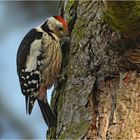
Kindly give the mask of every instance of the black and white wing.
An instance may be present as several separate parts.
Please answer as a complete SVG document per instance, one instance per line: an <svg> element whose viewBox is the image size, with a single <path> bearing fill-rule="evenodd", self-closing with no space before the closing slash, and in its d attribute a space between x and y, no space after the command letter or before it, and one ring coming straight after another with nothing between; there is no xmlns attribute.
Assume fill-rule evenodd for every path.
<svg viewBox="0 0 140 140"><path fill-rule="evenodd" d="M42 32L35 30L37 29L31 29L33 30L29 31L22 41L19 47L17 54L17 71L19 78L21 88L22 92L25 96L26 104L26 112L30 114L32 110L33 106L37 96L41 81L41 73L39 69L40 65L40 60L42 59L40 55L41 53L41 44L42 39L41 39L43 34Z"/></svg>

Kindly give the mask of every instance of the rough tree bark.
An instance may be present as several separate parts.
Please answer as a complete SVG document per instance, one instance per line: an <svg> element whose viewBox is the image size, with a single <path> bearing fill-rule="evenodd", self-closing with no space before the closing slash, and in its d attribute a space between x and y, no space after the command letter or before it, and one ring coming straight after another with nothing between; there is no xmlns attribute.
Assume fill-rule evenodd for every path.
<svg viewBox="0 0 140 140"><path fill-rule="evenodd" d="M62 72L65 77L65 79L58 82L53 94L52 101L52 106L57 116L57 122L56 127L50 128L47 135L48 139L95 139L99 138L104 139L136 139L140 138L140 76L139 72L140 68L140 53L139 48L140 42L139 37L140 25L140 3L133 1L126 2L126 1L121 2L101 1L73 1L75 0L68 1L66 0L62 2L60 7L62 15L68 20L69 24L71 40L70 47L62 46L64 55Z"/></svg>

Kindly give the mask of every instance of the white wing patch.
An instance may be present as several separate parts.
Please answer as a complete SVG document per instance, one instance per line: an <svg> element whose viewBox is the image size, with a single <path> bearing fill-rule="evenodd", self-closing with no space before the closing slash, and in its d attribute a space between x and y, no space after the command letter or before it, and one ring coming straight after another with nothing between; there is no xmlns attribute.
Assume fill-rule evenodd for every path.
<svg viewBox="0 0 140 140"><path fill-rule="evenodd" d="M42 53L40 52L41 48L41 41L43 40L39 39L41 40L35 40L31 45L30 49L30 53L28 57L27 58L26 67L25 71L28 72L30 72L36 69L37 67L37 56L38 56Z"/></svg>

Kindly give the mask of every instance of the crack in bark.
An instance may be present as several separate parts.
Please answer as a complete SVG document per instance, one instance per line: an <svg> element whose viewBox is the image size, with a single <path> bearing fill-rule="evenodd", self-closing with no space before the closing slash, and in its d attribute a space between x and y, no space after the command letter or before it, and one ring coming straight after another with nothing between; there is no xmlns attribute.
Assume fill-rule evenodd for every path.
<svg viewBox="0 0 140 140"><path fill-rule="evenodd" d="M121 77L118 73L123 70L128 70L133 67L133 68L139 70L140 68L138 64L134 67L134 64L128 62L128 56L124 54L130 51L129 55L133 58L133 62L139 63L139 56L138 58L139 51L137 50L139 45L139 38L135 41L129 38L121 37L121 34L117 32L105 22L103 21L104 11L103 7L101 5L102 2L96 1L89 1L87 2L83 1L79 1L75 3L77 1L67 1L64 6L65 6L65 12L63 8L61 12L67 16L69 23L70 33L72 40L71 44L70 53L67 53L68 48L62 53L66 54L62 57L70 57L70 60L66 59L64 63L62 71L67 74L66 79L60 86L57 92L62 95L58 97L59 112L59 121L57 125L57 138L61 138L65 139L68 138L72 139L77 138L84 139L99 139L128 138L128 135L134 138L140 137L140 136L136 136L137 130L140 132L139 128L140 128L136 122L140 122L138 103L140 99L139 98L139 92L140 86L138 81L140 77L138 75L132 79L126 78L126 81L120 81ZM130 124L134 127L130 130L126 129L126 126L131 128ZM137 117L137 119L133 118L133 112ZM120 61L124 67L124 68L120 66ZM125 82L130 83L125 86ZM90 116L92 113L92 121ZM130 135L129 133L133 129Z"/></svg>
<svg viewBox="0 0 140 140"><path fill-rule="evenodd" d="M72 31L76 22L77 18L77 8L79 1L75 1L74 3L70 8L69 12L69 16L73 16L72 17L68 25L70 31L70 35Z"/></svg>

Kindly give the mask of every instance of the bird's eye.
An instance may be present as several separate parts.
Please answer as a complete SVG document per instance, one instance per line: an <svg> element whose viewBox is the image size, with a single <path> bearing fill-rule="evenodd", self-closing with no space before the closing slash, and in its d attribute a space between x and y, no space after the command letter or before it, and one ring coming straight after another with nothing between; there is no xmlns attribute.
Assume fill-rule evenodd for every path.
<svg viewBox="0 0 140 140"><path fill-rule="evenodd" d="M63 27L62 26L58 26L58 30L61 31L63 30Z"/></svg>

